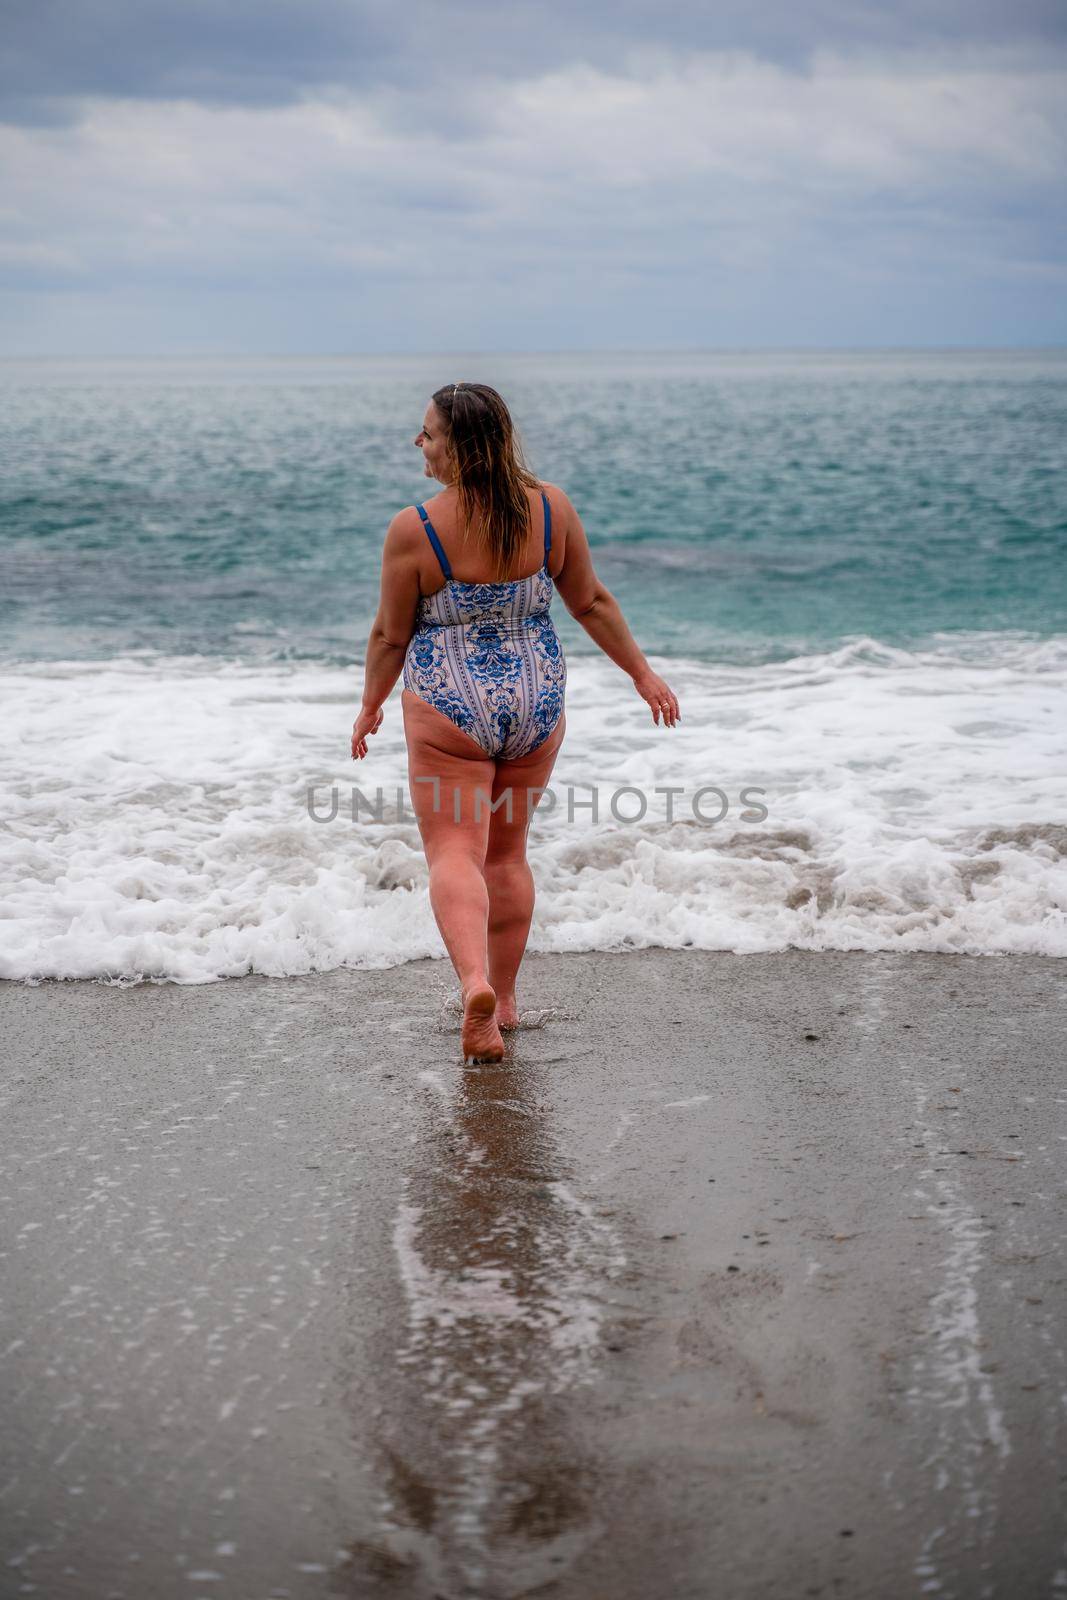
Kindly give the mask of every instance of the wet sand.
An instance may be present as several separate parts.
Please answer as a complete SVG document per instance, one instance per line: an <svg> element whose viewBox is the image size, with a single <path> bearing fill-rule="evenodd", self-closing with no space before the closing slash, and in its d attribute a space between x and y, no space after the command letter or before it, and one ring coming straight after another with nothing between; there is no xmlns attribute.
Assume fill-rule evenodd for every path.
<svg viewBox="0 0 1067 1600"><path fill-rule="evenodd" d="M523 1010L558 1009L510 1038L505 1064L463 1068L448 964L198 986L2 985L6 1069L2 1117L3 1269L0 1594L66 1597L400 1597L658 1600L937 1595L943 1600L1067 1595L1065 1299L1067 965L1047 960L868 954L650 952L527 958Z"/></svg>

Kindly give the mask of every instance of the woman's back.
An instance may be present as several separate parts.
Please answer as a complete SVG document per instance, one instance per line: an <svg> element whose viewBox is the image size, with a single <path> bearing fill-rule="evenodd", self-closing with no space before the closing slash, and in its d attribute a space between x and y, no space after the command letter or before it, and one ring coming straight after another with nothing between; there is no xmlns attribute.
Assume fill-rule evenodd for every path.
<svg viewBox="0 0 1067 1600"><path fill-rule="evenodd" d="M429 518L442 554L437 556L433 539L420 548L420 587L424 596L433 593L440 584L445 565L454 581L475 585L498 583L502 580L491 554L478 538L468 535L461 524L461 506L454 492L446 490L415 508ZM546 517L551 526L549 569L551 577L558 575L563 559L562 519L559 505L566 500L554 485L545 484L536 489L526 489L530 511L529 524L522 556L514 563L513 574L535 576L544 566L544 532ZM557 507L555 517L552 511L553 501Z"/></svg>
<svg viewBox="0 0 1067 1600"><path fill-rule="evenodd" d="M416 508L445 582L419 598L415 628L404 657L404 687L447 717L494 758L511 759L529 752L548 737L563 711L566 672L564 654L549 613L553 587L550 566L552 530L550 501L541 491L544 524L541 566L528 576L507 580L458 579L426 505Z"/></svg>

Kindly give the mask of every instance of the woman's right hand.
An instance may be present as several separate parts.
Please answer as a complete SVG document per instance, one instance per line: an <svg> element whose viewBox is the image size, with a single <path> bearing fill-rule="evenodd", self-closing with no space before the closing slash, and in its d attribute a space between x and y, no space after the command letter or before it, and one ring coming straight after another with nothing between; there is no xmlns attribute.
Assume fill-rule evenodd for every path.
<svg viewBox="0 0 1067 1600"><path fill-rule="evenodd" d="M673 727L681 719L677 698L666 682L656 674L647 668L634 676L633 680L636 690L651 708L654 722L658 725L661 714L665 726Z"/></svg>
<svg viewBox="0 0 1067 1600"><path fill-rule="evenodd" d="M351 745L352 760L363 759L368 753L367 736L376 734L382 723L384 714L381 706L375 710L370 710L364 706L360 710L356 721L353 726Z"/></svg>

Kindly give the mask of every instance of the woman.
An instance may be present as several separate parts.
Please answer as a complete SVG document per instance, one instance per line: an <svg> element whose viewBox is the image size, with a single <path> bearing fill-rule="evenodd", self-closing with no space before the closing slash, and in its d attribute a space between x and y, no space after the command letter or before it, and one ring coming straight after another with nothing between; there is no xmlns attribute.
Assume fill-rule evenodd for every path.
<svg viewBox="0 0 1067 1600"><path fill-rule="evenodd" d="M501 1031L519 1026L515 986L532 919L535 888L525 852L530 819L551 772L564 735L565 658L548 611L554 583L573 617L630 677L656 722L673 727L680 718L677 698L638 650L616 601L594 572L584 527L564 491L537 480L526 468L507 407L497 391L483 384L456 384L435 391L414 442L424 453L424 475L445 486L424 505L406 507L389 524L383 550L380 605L367 645L362 708L352 730L352 756L361 760L382 722L383 704L403 671L402 707L408 752L410 792L429 867L431 907L461 985L463 1001L462 1046L465 1060L500 1060L505 1052Z"/></svg>

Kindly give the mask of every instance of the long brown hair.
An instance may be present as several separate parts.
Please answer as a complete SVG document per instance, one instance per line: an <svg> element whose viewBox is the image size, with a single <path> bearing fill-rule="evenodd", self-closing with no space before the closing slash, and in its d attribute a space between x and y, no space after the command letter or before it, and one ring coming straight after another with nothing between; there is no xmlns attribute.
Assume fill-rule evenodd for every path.
<svg viewBox="0 0 1067 1600"><path fill-rule="evenodd" d="M504 579L516 568L530 528L530 507L526 489L541 489L540 481L529 471L508 407L499 393L489 385L464 383L444 386L432 394L432 401L446 421L446 440L456 463L461 526L475 535L482 548L491 555L494 568Z"/></svg>

